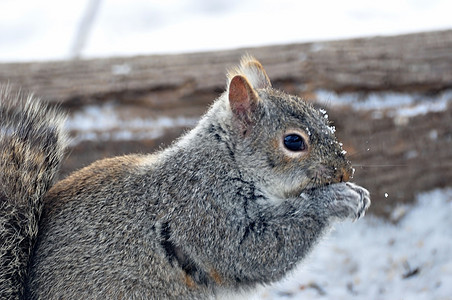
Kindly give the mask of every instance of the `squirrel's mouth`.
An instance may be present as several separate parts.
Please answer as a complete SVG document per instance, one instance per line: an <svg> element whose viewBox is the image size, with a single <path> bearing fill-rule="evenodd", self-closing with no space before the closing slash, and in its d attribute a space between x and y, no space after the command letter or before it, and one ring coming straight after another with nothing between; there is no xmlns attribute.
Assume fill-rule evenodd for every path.
<svg viewBox="0 0 452 300"><path fill-rule="evenodd" d="M352 176L352 172L347 168L344 167L340 168L335 168L330 170L325 167L322 167L317 170L314 173L311 177L306 186L305 189L314 189L327 186L336 183L344 182L348 182Z"/></svg>
<svg viewBox="0 0 452 300"><path fill-rule="evenodd" d="M322 187L327 186L333 183L335 183L334 177L329 175L330 174L324 174L327 172L316 172L309 182L309 184L307 186L308 189L313 189Z"/></svg>

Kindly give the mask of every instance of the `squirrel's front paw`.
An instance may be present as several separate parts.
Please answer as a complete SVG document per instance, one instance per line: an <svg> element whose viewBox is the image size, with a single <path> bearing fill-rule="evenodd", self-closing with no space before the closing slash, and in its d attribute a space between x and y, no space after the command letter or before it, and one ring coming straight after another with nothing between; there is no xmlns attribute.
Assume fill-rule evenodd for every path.
<svg viewBox="0 0 452 300"><path fill-rule="evenodd" d="M348 183L339 183L330 185L326 188L328 191L328 196L326 200L326 206L332 216L341 219L339 220L350 219L357 220L363 216L370 205L370 194L366 189L355 184L347 182Z"/></svg>

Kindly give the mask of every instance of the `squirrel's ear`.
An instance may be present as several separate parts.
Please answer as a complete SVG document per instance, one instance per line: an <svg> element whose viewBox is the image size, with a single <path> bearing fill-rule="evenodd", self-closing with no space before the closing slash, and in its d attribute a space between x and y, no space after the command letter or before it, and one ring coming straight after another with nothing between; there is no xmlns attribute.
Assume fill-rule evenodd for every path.
<svg viewBox="0 0 452 300"><path fill-rule="evenodd" d="M271 87L271 83L269 78L261 63L254 58L250 55L246 55L242 57L242 58L239 66L229 70L228 74L228 78L230 79L237 75L241 75L247 78L251 86L255 89L262 89Z"/></svg>
<svg viewBox="0 0 452 300"><path fill-rule="evenodd" d="M229 100L230 107L234 115L245 125L252 125L252 115L257 107L259 99L258 95L256 93L248 81L247 78L241 75L236 75L231 79L228 92Z"/></svg>
<svg viewBox="0 0 452 300"><path fill-rule="evenodd" d="M245 56L242 60L242 69L247 77L250 81L252 86L256 89L266 88L271 87L271 83L269 78L261 63L252 57L250 56Z"/></svg>

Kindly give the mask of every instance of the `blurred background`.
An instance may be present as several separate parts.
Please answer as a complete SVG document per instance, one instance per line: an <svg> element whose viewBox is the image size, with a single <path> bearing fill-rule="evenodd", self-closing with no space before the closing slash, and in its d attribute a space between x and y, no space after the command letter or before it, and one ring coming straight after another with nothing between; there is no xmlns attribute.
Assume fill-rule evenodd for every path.
<svg viewBox="0 0 452 300"><path fill-rule="evenodd" d="M452 3L447 0L400 0L362 1L356 0L330 1L326 0L312 1L268 0L176 0L158 1L136 0L85 0L69 1L45 0L38 1L22 0L1 0L0 5L0 61L21 61L67 59L75 56L92 57L164 53L175 53L192 51L220 50L244 47L381 35L387 35L444 29L450 29L452 25L450 14Z"/></svg>
<svg viewBox="0 0 452 300"><path fill-rule="evenodd" d="M429 0L334 1L242 0L171 0L163 1L125 0L43 1L0 0L0 84L8 84L12 89L29 91L51 103L59 106L69 114L66 127L71 137L71 144L61 177L98 159L135 152L148 153L165 146L194 126L210 104L223 92L226 80L225 70L237 63L243 54L250 53L263 63L274 87L299 96L326 110L356 170L354 181L370 190L373 202L369 215L358 223L338 225L300 268L285 281L254 294L252 299L452 299L452 119L452 2Z"/></svg>

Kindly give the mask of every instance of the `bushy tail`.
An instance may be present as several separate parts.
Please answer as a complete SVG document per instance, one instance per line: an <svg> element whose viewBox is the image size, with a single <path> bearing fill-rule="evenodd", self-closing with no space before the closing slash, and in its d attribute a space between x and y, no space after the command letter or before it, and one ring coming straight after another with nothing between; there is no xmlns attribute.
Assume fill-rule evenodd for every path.
<svg viewBox="0 0 452 300"><path fill-rule="evenodd" d="M32 96L28 96L20 93L11 93L10 88L0 86L0 299L21 299L24 291L24 283L27 273L27 266L38 231L38 223L42 209L42 198L51 186L61 162L66 144L66 137L62 128L64 117Z"/></svg>

